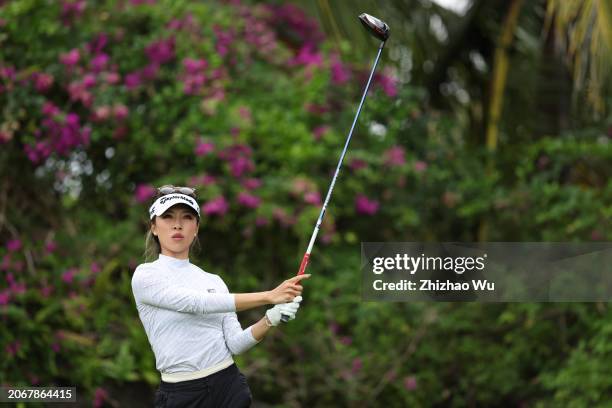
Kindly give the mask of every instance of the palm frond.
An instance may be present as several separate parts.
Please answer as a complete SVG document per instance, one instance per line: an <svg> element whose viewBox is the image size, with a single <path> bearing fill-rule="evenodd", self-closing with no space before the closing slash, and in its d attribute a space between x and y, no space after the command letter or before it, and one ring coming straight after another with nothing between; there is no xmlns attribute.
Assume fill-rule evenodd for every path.
<svg viewBox="0 0 612 408"><path fill-rule="evenodd" d="M576 89L585 91L589 101L593 104L596 111L600 112L604 109L603 90L612 78L609 73L609 68L612 57L612 5L610 0L586 0L582 1L568 0L549 0L547 6L547 18L555 25L556 31L560 34L558 38L566 53L571 65Z"/></svg>

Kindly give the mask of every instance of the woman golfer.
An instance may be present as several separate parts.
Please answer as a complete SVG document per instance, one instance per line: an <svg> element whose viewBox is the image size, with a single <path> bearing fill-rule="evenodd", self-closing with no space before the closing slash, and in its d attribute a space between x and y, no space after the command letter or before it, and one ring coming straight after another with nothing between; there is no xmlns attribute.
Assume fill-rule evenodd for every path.
<svg viewBox="0 0 612 408"><path fill-rule="evenodd" d="M187 187L162 186L149 210L150 229L146 241L147 250L159 255L154 262L140 264L135 270L131 283L138 312L155 356L157 369L161 374L161 383L155 395L155 407L248 407L251 403L251 393L245 377L238 369L231 357L249 349L262 340L270 328L279 324L282 315L288 315L290 320L295 318L301 299L302 287L298 281L311 275L300 275L285 281L273 290L254 293L231 294L221 277L204 271L189 261L189 252L199 230L200 208L196 201L195 190ZM243 330L235 313L267 304L274 304L258 322Z"/></svg>

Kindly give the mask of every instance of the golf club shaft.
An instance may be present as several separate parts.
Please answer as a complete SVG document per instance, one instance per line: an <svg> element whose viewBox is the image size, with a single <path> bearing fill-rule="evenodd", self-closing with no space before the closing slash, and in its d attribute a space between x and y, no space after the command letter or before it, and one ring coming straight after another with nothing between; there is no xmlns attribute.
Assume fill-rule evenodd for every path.
<svg viewBox="0 0 612 408"><path fill-rule="evenodd" d="M340 157L323 205L306 251L303 257L299 269L297 276L304 274L308 264L310 255L321 225L331 196L344 159L355 127L369 89L376 67L385 44L384 40L380 45L380 46L360 102L350 130ZM282 315L282 321L285 322L288 320L288 316Z"/></svg>

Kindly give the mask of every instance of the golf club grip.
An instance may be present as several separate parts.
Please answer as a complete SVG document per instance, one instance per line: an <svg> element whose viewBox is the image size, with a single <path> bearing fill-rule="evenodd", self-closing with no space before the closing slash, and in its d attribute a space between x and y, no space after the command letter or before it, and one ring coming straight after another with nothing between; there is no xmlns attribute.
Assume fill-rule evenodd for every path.
<svg viewBox="0 0 612 408"><path fill-rule="evenodd" d="M310 255L309 253L305 253L301 262L299 270L297 276L302 275L305 273L306 267L307 267ZM285 323L289 320L289 316L285 315L281 315L281 321Z"/></svg>
<svg viewBox="0 0 612 408"><path fill-rule="evenodd" d="M299 276L304 274L309 261L310 254L309 253L305 253L301 262L299 270L297 275Z"/></svg>

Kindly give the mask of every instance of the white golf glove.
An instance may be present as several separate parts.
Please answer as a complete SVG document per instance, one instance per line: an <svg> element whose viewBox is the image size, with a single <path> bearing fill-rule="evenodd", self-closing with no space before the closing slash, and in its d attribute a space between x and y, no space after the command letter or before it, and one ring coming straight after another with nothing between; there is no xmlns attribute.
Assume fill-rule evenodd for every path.
<svg viewBox="0 0 612 408"><path fill-rule="evenodd" d="M266 315L272 326L277 326L281 321L281 316L285 315L289 316L289 320L293 320L299 308L302 297L297 295L292 302L282 304L278 304L271 308L266 311Z"/></svg>

